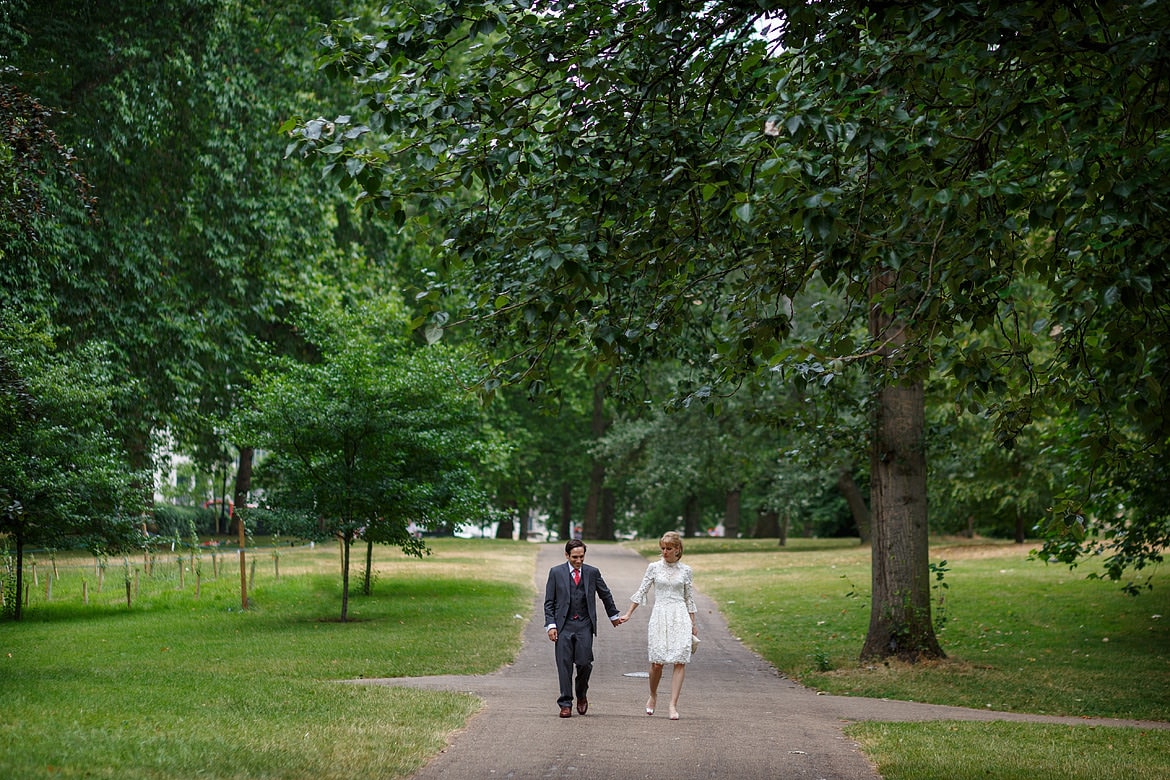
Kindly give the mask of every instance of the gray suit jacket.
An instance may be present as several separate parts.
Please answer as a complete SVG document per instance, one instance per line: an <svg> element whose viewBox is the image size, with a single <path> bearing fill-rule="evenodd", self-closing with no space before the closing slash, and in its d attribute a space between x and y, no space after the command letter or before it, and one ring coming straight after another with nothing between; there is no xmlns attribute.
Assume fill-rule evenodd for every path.
<svg viewBox="0 0 1170 780"><path fill-rule="evenodd" d="M570 592L573 585L570 573L570 566L567 562L550 568L546 586L544 608L546 626L556 625L558 631L562 630L569 616ZM615 617L620 614L611 593L602 576L600 570L587 564L582 564L582 582L585 588L585 597L593 634L597 633L598 622L596 610L596 598L600 597L607 611L607 617Z"/></svg>

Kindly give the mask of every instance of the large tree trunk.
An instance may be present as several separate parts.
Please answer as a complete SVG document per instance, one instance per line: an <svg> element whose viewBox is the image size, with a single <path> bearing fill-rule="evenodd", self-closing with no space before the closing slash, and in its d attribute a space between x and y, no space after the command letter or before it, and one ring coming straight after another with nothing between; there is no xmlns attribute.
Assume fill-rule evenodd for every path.
<svg viewBox="0 0 1170 780"><path fill-rule="evenodd" d="M725 503L724 526L724 533L727 538L737 538L739 532L741 509L741 502L742 494L741 485L727 491Z"/></svg>
<svg viewBox="0 0 1170 780"><path fill-rule="evenodd" d="M583 539L605 539L601 521L601 512L602 492L606 471L604 462L598 458L594 458L590 472L589 487L583 519L582 535ZM605 382L598 382L593 389L593 404L591 430L593 440L597 441L604 435L609 423L604 412Z"/></svg>
<svg viewBox="0 0 1170 780"><path fill-rule="evenodd" d="M873 513L871 618L861 655L862 660L896 657L907 661L945 657L936 637L931 616L928 526L927 522L924 387L921 380L883 380L878 395L871 453L871 509ZM882 299L896 284L892 274L882 274L873 279L870 330L876 344L880 345L887 363L895 359L899 347L908 340L901 324L883 312Z"/></svg>
<svg viewBox="0 0 1170 780"><path fill-rule="evenodd" d="M868 545L871 541L871 526L869 509L853 477L852 468L848 466L842 466L838 474L837 486L847 503L858 530L861 545Z"/></svg>

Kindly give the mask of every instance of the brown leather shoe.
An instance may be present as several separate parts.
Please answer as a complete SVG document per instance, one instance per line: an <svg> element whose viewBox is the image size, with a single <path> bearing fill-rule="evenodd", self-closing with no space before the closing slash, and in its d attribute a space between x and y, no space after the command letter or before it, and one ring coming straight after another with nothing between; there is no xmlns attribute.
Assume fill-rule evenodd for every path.
<svg viewBox="0 0 1170 780"><path fill-rule="evenodd" d="M578 714L583 715L587 714L588 706L588 700L582 697L578 699L577 706L577 710Z"/></svg>
<svg viewBox="0 0 1170 780"><path fill-rule="evenodd" d="M571 707L565 706L560 708L560 718L567 718L571 717L572 713Z"/></svg>

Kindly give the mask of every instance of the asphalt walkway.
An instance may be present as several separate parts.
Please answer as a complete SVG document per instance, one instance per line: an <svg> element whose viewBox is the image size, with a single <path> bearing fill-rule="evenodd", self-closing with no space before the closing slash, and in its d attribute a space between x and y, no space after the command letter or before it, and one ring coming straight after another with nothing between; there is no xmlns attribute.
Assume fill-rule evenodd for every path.
<svg viewBox="0 0 1170 780"><path fill-rule="evenodd" d="M471 693L485 700L484 708L412 780L482 780L552 778L591 780L670 780L783 778L789 780L881 780L877 772L841 728L855 721L996 720L1170 728L1166 723L1041 716L863 698L820 695L786 678L732 636L714 603L701 593L702 581L696 582L700 647L688 668L679 707L680 721L670 721L666 716L671 674L666 669L659 691L659 711L648 717L643 711L648 692L645 630L650 608L640 608L630 622L616 628L605 622L597 635L588 714L561 720L556 702L558 686L552 647L543 629L543 590L549 567L564 562L563 545L541 545L534 577L537 593L516 662L488 675L359 680L353 683L391 685ZM624 613L649 561L618 545L590 545L585 562L599 567Z"/></svg>

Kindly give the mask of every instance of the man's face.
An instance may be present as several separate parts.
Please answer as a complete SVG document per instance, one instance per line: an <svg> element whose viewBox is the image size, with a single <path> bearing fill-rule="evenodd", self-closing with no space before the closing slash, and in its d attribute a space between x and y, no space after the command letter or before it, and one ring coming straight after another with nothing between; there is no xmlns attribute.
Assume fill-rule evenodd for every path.
<svg viewBox="0 0 1170 780"><path fill-rule="evenodd" d="M580 569L581 566L585 558L585 549L582 547L576 547L565 555L573 569Z"/></svg>

